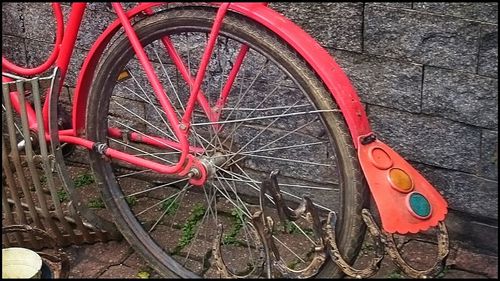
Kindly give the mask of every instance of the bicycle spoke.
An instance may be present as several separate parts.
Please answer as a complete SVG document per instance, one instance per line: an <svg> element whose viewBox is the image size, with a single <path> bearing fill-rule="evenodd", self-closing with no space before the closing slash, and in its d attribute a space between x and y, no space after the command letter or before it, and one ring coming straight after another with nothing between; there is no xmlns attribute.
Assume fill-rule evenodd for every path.
<svg viewBox="0 0 500 281"><path fill-rule="evenodd" d="M125 143L113 138L109 138L107 139L115 142L119 144L135 150L140 152L144 155L150 156L156 159L163 161L167 163L172 164L173 162L157 156L151 153L145 151L138 148Z"/></svg>
<svg viewBox="0 0 500 281"><path fill-rule="evenodd" d="M275 157L260 155L248 154L244 152L245 153L240 153L240 155L250 155L253 157L259 158L270 159L281 161L296 163L311 165L322 166L330 167L333 165L327 164L318 163L314 162L304 161L292 159L283 158Z"/></svg>
<svg viewBox="0 0 500 281"><path fill-rule="evenodd" d="M295 148L302 147L307 147L315 145L325 144L328 142L313 142L311 143L310 143L294 145L280 147L276 147L265 149L259 149L255 150L247 151L243 154L248 155L250 155L250 153L258 153L262 152L275 151L285 149ZM228 153L227 156L237 154L235 153Z"/></svg>
<svg viewBox="0 0 500 281"><path fill-rule="evenodd" d="M149 233L153 231L156 226L165 215L166 215L170 208L180 195L181 196L182 196L180 200L178 201L182 201L187 190L191 186L188 182L181 191L170 204L164 211L160 216L149 230Z"/></svg>
<svg viewBox="0 0 500 281"><path fill-rule="evenodd" d="M249 118L239 119L223 121L212 122L196 123L192 124L192 126L196 126L213 125L218 124L237 123L241 123L249 121L260 120L270 119L275 118L279 118L304 115L314 113L336 112L340 112L338 110L334 109L330 109L328 110L318 110L301 112L297 112L285 114L272 115L268 116L253 117ZM293 107L289 107L287 108L291 108Z"/></svg>
<svg viewBox="0 0 500 281"><path fill-rule="evenodd" d="M169 124L163 117L163 115L159 112L157 108L153 103L142 87L137 80L131 71L129 71L130 74L133 79L136 83L139 88L140 88L144 95L147 99L149 104L152 105L156 112L163 122L172 135L171 137L175 140L178 141L178 140L174 132L173 132L168 124ZM166 97L169 101L171 104L171 101L168 96L167 94ZM136 94L136 96L140 96L138 95ZM162 132L161 130L158 131Z"/></svg>
<svg viewBox="0 0 500 281"><path fill-rule="evenodd" d="M182 190L181 190L176 193L175 193L168 197L163 199L147 208L136 214L136 216L139 216L153 208L163 203L172 198L177 196ZM133 195L129 195L125 197L131 197L135 195Z"/></svg>
<svg viewBox="0 0 500 281"><path fill-rule="evenodd" d="M180 150L173 147L167 143L164 142L156 138L153 138L131 127L121 122L116 120L111 120L126 128L133 132L134 132L144 137L154 141L158 143L166 146L179 152ZM147 154L148 155L153 155L153 153L140 151ZM111 139L116 141L117 140L113 138L109 138ZM138 148L135 149L139 150ZM133 146L128 146L131 147Z"/></svg>
<svg viewBox="0 0 500 281"><path fill-rule="evenodd" d="M137 118L142 121L146 124L149 125L154 128L160 132L162 132L163 131L148 121L146 120L136 113L132 111L123 105L119 103L115 100L113 100L113 102ZM134 131L143 135L146 136L148 136L143 133L142 133L135 129L133 129ZM166 136L171 138L173 137L169 135L164 132L163 132ZM177 141L177 140L175 137L174 139ZM163 144L165 144L164 142Z"/></svg>
<svg viewBox="0 0 500 281"><path fill-rule="evenodd" d="M146 169L144 170L138 171L129 173L124 175L120 175L116 176L117 179L124 178L130 176L139 174L153 171L150 169ZM145 153L144 155L146 155Z"/></svg>
<svg viewBox="0 0 500 281"><path fill-rule="evenodd" d="M129 197L141 194L148 192L150 192L154 190L175 184L180 182L188 180L188 178L183 178L185 179L182 179L175 181L160 185L154 187L149 189L136 192L132 194L128 195Z"/></svg>

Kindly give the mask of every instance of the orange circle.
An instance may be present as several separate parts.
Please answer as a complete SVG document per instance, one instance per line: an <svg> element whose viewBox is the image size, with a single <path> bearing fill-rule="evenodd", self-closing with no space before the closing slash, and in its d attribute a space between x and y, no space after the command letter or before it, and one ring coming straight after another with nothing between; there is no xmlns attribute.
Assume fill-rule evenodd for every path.
<svg viewBox="0 0 500 281"><path fill-rule="evenodd" d="M383 150L382 148L378 147L373 147L370 151L369 156L370 160L374 166L380 169L384 170L390 168L393 164L393 162L388 153Z"/></svg>
<svg viewBox="0 0 500 281"><path fill-rule="evenodd" d="M401 169L397 168L393 168L389 170L388 174L388 178L390 183L393 188L400 192L407 193L411 191L413 189L414 185L412 180L410 176L406 172Z"/></svg>

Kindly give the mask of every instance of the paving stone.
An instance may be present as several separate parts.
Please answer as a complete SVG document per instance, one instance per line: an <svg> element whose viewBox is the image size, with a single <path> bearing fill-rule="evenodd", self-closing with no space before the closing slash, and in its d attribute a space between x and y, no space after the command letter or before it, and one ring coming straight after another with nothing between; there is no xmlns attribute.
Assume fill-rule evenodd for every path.
<svg viewBox="0 0 500 281"><path fill-rule="evenodd" d="M484 22L498 23L498 3L492 2L413 2L413 9L434 13L443 14L479 21Z"/></svg>
<svg viewBox="0 0 500 281"><path fill-rule="evenodd" d="M93 249L96 247L93 245L82 245L80 246L72 246L64 250L68 256L70 263L70 278L88 278L97 277L99 273L105 270L109 266L107 262L103 262L99 261L91 254L89 256L89 251L86 249Z"/></svg>
<svg viewBox="0 0 500 281"><path fill-rule="evenodd" d="M487 279L489 278L483 275L477 274L462 270L451 269L447 270L443 273L443 279Z"/></svg>
<svg viewBox="0 0 500 281"><path fill-rule="evenodd" d="M97 243L87 250L86 251L87 256L93 256L99 261L104 262L102 263L116 264L120 263L124 258L130 254L130 246L126 243L113 241L106 243Z"/></svg>
<svg viewBox="0 0 500 281"><path fill-rule="evenodd" d="M422 111L430 114L444 117L453 120L477 126L489 128L498 128L498 80L472 74L431 67L425 67L424 72L424 78L422 98Z"/></svg>
<svg viewBox="0 0 500 281"><path fill-rule="evenodd" d="M101 278L122 278L126 279L135 278L133 279L138 278L137 273L138 275L138 272L136 268L132 268L124 265L119 264L121 265L111 266L103 273L103 274L98 277Z"/></svg>
<svg viewBox="0 0 500 281"><path fill-rule="evenodd" d="M498 256L490 256L481 254L466 250L462 248L459 248L454 256L448 262L448 264L452 264L454 268L465 270L469 272L478 273L482 273L489 278L498 278Z"/></svg>
<svg viewBox="0 0 500 281"><path fill-rule="evenodd" d="M324 46L355 51L361 51L362 45L362 14L363 6L362 2L340 2L336 3L332 2L314 3L296 3L277 2L270 3L270 7L285 15L309 33Z"/></svg>
<svg viewBox="0 0 500 281"><path fill-rule="evenodd" d="M337 50L331 52L338 63L346 73L358 92L362 102L394 108L405 111L416 112L420 112L422 76L422 65L402 61L388 58L369 56L357 53Z"/></svg>
<svg viewBox="0 0 500 281"><path fill-rule="evenodd" d="M129 267L132 268L139 268L144 267L146 266L146 262L144 260L137 252L133 252L123 263L124 265Z"/></svg>
<svg viewBox="0 0 500 281"><path fill-rule="evenodd" d="M365 8L364 19L364 48L367 53L397 58L403 58L417 63L475 72L477 63L477 56L479 44L480 23L473 22L451 17L434 15L406 10L396 9L375 5L370 5Z"/></svg>
<svg viewBox="0 0 500 281"><path fill-rule="evenodd" d="M496 78L498 78L498 25L481 25L481 34L479 52L478 70L478 74L489 76Z"/></svg>

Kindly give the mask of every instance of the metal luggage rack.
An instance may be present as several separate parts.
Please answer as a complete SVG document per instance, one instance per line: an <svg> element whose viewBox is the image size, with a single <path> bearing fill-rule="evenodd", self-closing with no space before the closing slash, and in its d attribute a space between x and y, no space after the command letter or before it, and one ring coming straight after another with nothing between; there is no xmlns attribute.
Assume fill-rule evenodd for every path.
<svg viewBox="0 0 500 281"><path fill-rule="evenodd" d="M88 243L103 242L119 238L121 236L112 223L98 216L83 204L80 195L69 176L67 167L63 158L62 147L58 135L57 114L58 98L51 89L58 89L57 68L52 75L42 78L37 77L28 79L4 73L1 74L15 80L11 82L2 83L2 205L3 218L2 223L3 227L19 225L27 226L45 231L57 241L59 247ZM38 250L47 246L44 240L30 232L2 232L2 247L24 246ZM45 138L46 131L43 125L42 112L42 100L41 93L47 93L45 97L50 98L49 125L50 143ZM36 114L38 128L37 132L29 129L26 110L24 105L28 102L32 104ZM67 193L69 202L61 203L58 194L61 190ZM11 97L19 100L20 114L13 109Z"/></svg>

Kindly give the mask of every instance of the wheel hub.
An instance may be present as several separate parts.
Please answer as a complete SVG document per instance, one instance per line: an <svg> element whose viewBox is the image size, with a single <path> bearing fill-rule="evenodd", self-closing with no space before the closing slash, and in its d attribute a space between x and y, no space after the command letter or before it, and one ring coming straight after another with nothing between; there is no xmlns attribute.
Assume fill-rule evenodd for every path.
<svg viewBox="0 0 500 281"><path fill-rule="evenodd" d="M219 152L215 152L212 156L204 156L200 158L200 161L205 168L207 172L207 179L213 178L217 170L217 167L222 167L220 166L224 165L228 158L223 153Z"/></svg>

